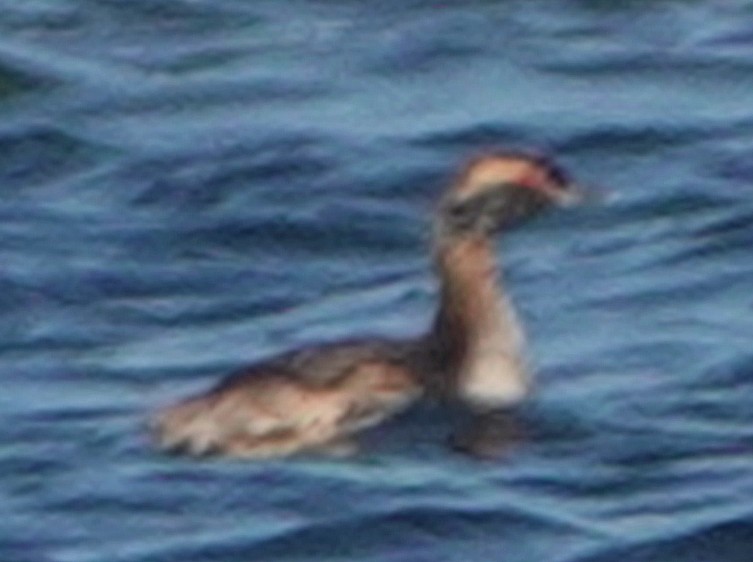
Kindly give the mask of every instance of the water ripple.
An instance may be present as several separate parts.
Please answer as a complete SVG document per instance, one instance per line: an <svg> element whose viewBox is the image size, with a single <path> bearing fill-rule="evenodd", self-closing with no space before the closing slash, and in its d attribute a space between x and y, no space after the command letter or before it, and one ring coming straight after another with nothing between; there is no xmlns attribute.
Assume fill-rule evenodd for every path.
<svg viewBox="0 0 753 562"><path fill-rule="evenodd" d="M54 561L259 560L545 560L550 562L749 560L753 422L748 399L753 378L750 245L753 241L750 156L753 152L749 4L740 0L716 4L666 2L471 2L459 7L417 1L376 3L316 1L0 0L0 184L0 371L8 388L0 395L1 559ZM361 335L416 336L431 322L438 290L431 264L429 216L454 167L476 151L504 145L552 153L597 193L587 206L544 216L502 240L504 279L526 324L538 391L518 417L522 435L497 462L464 458L445 446L456 421L436 405L425 405L364 437L364 452L351 460L302 459L255 464L162 457L149 444L146 421L152 408L203 388L252 361L302 345Z"/></svg>

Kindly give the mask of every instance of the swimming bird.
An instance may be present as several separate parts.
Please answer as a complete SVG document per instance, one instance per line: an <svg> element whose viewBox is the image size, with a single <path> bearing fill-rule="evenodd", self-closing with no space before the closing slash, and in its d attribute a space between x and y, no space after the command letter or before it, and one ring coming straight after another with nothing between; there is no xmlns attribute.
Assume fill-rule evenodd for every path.
<svg viewBox="0 0 753 562"><path fill-rule="evenodd" d="M523 337L511 305L498 281L493 235L514 226L552 206L567 205L578 198L566 173L550 159L524 152L502 151L479 155L462 167L439 202L434 219L434 261L440 281L440 303L433 323L427 334L411 340L367 339L333 343L287 352L256 364L226 378L210 390L158 411L152 425L156 442L161 448L196 455L215 454L248 458L281 457L304 452L340 452L352 450L354 434L390 418L424 396L483 412L516 405L529 394L531 380L522 357Z"/></svg>

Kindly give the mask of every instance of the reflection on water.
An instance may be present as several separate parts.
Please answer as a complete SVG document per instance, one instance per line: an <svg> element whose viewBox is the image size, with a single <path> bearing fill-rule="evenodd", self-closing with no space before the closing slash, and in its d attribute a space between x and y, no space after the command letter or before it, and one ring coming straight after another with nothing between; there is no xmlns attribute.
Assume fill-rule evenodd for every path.
<svg viewBox="0 0 753 562"><path fill-rule="evenodd" d="M747 3L635 2L473 2L458 6L409 3L185 1L0 0L0 364L6 390L0 395L2 492L0 559L25 560L472 560L625 561L748 560L753 529L753 413L749 401L753 369L749 246L753 238L753 117L750 7ZM423 329L436 297L427 254L428 214L449 170L478 147L508 144L548 149L606 195L603 203L542 219L503 241L506 279L526 322L538 382L536 397L520 416L526 436L497 461L472 459L447 451L450 420L427 406L369 435L367 451L354 459L262 463L198 462L157 456L146 441L143 423L150 409L208 385L225 371L290 347L364 334L408 335Z"/></svg>

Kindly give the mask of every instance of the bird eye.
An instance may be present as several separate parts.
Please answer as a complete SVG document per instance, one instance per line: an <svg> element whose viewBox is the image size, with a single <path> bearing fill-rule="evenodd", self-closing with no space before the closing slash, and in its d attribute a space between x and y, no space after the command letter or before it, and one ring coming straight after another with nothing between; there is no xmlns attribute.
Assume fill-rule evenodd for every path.
<svg viewBox="0 0 753 562"><path fill-rule="evenodd" d="M548 174L552 182L559 186L565 187L570 184L570 179L567 173L559 166L555 164L550 162L548 166Z"/></svg>
<svg viewBox="0 0 753 562"><path fill-rule="evenodd" d="M535 163L545 170L549 181L560 187L565 187L571 183L569 175L565 172L563 168L556 164L553 160L546 156L537 155L534 159Z"/></svg>

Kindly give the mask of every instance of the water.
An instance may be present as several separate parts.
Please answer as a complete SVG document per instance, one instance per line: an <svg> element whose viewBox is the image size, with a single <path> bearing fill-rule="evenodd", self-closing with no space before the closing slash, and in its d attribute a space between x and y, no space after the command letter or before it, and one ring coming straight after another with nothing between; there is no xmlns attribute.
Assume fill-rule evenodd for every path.
<svg viewBox="0 0 753 562"><path fill-rule="evenodd" d="M753 5L744 1L570 2L334 2L210 0L0 0L0 368L4 389L0 397L0 560L11 562L343 560L612 562L750 561L753 536L753 313L751 244L753 240ZM251 463L170 459L152 451L143 424L151 409L209 385L223 373L275 352L344 336L417 334L427 325L437 293L428 258L428 212L452 167L479 148L509 144L547 149L604 196L598 204L546 217L506 238L502 251L509 286L527 326L539 390L524 416L531 436L497 461L475 461L448 451L444 442L450 427L438 412L420 410L371 437L372 444L356 459Z"/></svg>

